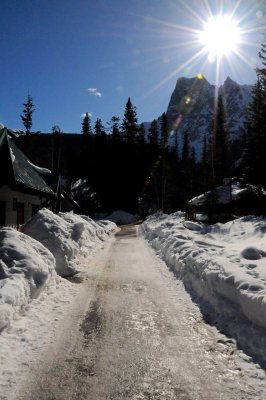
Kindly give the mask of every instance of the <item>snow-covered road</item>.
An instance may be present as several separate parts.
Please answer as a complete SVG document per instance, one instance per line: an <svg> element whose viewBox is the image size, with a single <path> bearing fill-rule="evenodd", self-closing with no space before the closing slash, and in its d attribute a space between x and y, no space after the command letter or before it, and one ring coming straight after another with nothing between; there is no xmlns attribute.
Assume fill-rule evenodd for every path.
<svg viewBox="0 0 266 400"><path fill-rule="evenodd" d="M16 360L27 364L19 376L17 385L14 381L8 390L0 392L0 399L15 400L71 399L112 400L126 399L139 400L145 399L170 400L220 400L261 400L266 398L266 387L262 372L251 360L236 348L234 341L219 333L215 328L205 324L198 309L191 301L181 284L141 238L137 235L135 225L123 228L98 256L88 262L87 268L77 277L73 279L73 289L70 295L71 302L65 302L64 316L58 323L52 335L48 337L42 351L38 350L38 356L35 361ZM36 337L41 333L36 323L35 332ZM16 320L12 329L16 329Z"/></svg>

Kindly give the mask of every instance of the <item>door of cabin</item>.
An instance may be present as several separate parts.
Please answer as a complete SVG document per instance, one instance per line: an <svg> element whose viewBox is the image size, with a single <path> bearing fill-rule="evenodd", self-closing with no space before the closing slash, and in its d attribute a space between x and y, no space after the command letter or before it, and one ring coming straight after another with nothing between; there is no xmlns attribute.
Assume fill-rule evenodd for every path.
<svg viewBox="0 0 266 400"><path fill-rule="evenodd" d="M24 223L24 203L18 202L17 205L17 228Z"/></svg>

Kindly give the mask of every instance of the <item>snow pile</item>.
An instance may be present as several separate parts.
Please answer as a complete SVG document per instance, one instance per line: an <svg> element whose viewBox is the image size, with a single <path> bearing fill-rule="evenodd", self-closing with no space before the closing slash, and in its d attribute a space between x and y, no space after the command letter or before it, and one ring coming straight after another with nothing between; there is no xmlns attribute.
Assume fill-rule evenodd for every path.
<svg viewBox="0 0 266 400"><path fill-rule="evenodd" d="M59 216L64 220L72 225L72 232L71 236L72 240L78 244L80 252L85 253L89 251L93 248L95 248L96 243L100 243L106 239L116 228L116 224L110 221L98 221L96 222L87 216L81 215L76 215L71 212L67 213L59 213Z"/></svg>
<svg viewBox="0 0 266 400"><path fill-rule="evenodd" d="M89 218L76 215L72 213L61 213L57 215L46 209L42 209L36 214L25 224L21 228L23 232L42 243L54 255L56 262L56 271L61 276L67 276L72 275L77 272L74 264L76 256L82 252L85 254L93 248L97 246L98 243L106 238L110 231L114 230L116 225L111 222L107 223L105 228L102 224L98 224Z"/></svg>
<svg viewBox="0 0 266 400"><path fill-rule="evenodd" d="M240 344L248 349L251 353L259 355L266 363L266 337L265 333L266 323L266 219L252 216L242 218L223 224L207 225L203 223L187 221L182 213L177 213L170 215L157 214L151 217L140 226L140 231L148 240L166 262L175 272L212 322L236 337Z"/></svg>
<svg viewBox="0 0 266 400"><path fill-rule="evenodd" d="M127 212L119 210L120 211L115 211L106 217L104 218L107 220L112 221L117 224L123 225L124 224L129 224L135 222L135 217L131 214Z"/></svg>
<svg viewBox="0 0 266 400"><path fill-rule="evenodd" d="M49 282L56 284L59 279L57 273L62 276L72 275L77 271L75 267L75 257L80 254L88 257L92 250L97 250L103 242L116 227L113 222L107 221L96 223L88 217L75 215L71 213L56 215L46 209L41 209L32 219L22 226L22 233L10 228L4 228L0 230L0 331L7 326L17 313L21 311L46 287Z"/></svg>
<svg viewBox="0 0 266 400"><path fill-rule="evenodd" d="M30 302L32 298L36 298L42 290L50 281L56 277L55 268L55 260L51 252L40 243L30 237L11 228L4 228L0 230L0 331L8 325L16 313L22 310Z"/></svg>

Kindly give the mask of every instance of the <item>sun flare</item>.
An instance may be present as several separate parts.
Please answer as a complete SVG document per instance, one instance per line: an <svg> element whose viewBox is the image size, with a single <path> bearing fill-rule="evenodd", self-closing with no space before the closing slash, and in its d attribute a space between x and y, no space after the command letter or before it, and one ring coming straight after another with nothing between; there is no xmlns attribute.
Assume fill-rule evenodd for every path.
<svg viewBox="0 0 266 400"><path fill-rule="evenodd" d="M232 19L229 15L219 15L217 16L212 16L204 25L204 27L199 36L200 43L203 45L204 49L208 54L209 61L212 61L223 56L228 57L231 53L235 53L240 42L241 35L241 31L236 20Z"/></svg>
<svg viewBox="0 0 266 400"><path fill-rule="evenodd" d="M157 42L158 29L161 29L160 38L164 36L167 44L159 48L156 46L152 51L162 50L166 52L170 52L166 62L170 65L173 61L174 68L156 85L147 94L151 94L175 77L181 74L186 77L196 76L198 80L205 78L215 80L215 85L220 86L228 75L236 79L243 79L242 72L246 74L248 69L254 71L258 61L254 55L254 49L258 49L259 38L264 32L264 27L262 20L265 14L259 4L251 1L249 6L242 0L233 1L225 0L205 0L199 3L203 6L195 9L191 2L181 1L184 6L185 24L179 24L168 20L154 19L150 20L157 25L156 34L152 32Z"/></svg>

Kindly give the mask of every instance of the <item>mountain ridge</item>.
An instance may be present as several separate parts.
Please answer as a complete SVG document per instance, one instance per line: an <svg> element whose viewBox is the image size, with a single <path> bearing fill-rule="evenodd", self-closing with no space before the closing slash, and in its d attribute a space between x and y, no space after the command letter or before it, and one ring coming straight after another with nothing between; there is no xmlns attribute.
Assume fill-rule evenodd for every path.
<svg viewBox="0 0 266 400"><path fill-rule="evenodd" d="M204 138L210 139L211 135L212 120L214 111L215 98L217 94L221 94L223 98L226 126L229 136L229 140L233 142L241 139L246 131L245 123L248 106L251 98L252 85L240 85L228 76L222 85L218 86L211 84L202 76L189 78L181 77L177 79L176 84L169 101L166 113L168 118L170 133L169 144L173 145L176 140L176 134L180 150L182 149L183 137L185 132L189 134L190 145L194 147L197 159L201 159L202 146ZM145 124L147 128L149 124Z"/></svg>

